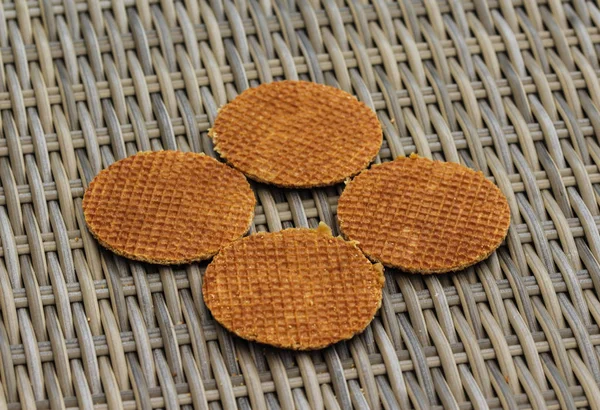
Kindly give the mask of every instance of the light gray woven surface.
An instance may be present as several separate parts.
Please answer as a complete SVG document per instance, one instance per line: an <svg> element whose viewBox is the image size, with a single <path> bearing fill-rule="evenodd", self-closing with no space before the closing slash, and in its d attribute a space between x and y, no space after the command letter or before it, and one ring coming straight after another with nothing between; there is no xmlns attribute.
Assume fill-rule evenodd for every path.
<svg viewBox="0 0 600 410"><path fill-rule="evenodd" d="M600 10L594 2L549 0L401 1L321 0L112 0L26 0L0 4L0 408L179 408L241 409L452 408L600 408L600 299L600 209L600 147L597 136L600 132ZM489 260L456 275L418 277L388 270L382 310L364 334L322 351L300 354L268 348L237 339L216 325L203 304L201 292L203 264L170 269L129 262L101 249L86 230L80 205L85 186L100 169L139 150L178 149L214 153L207 132L219 107L246 88L282 78L311 80L339 86L375 109L384 128L384 142L377 162L416 152L423 156L463 163L490 176L509 198L513 220L506 243ZM321 219L336 228L336 202L342 187L297 191L254 185L259 201L253 230L273 230L294 226L316 226Z"/></svg>

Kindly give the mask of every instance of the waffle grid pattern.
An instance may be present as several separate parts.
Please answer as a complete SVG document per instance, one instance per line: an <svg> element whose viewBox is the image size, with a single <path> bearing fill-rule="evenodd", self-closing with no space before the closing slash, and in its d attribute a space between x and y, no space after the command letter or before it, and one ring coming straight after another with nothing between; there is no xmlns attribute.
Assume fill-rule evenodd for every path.
<svg viewBox="0 0 600 410"><path fill-rule="evenodd" d="M504 241L510 222L510 211L506 199L499 189L481 174L454 163L447 163L411 156L380 165L363 172L348 184L339 200L338 215L342 232L350 239L358 242L361 249L370 257L386 265L410 272L425 273L440 273L459 270L478 262L490 255Z"/></svg>
<svg viewBox="0 0 600 410"><path fill-rule="evenodd" d="M355 175L367 166L377 156L382 140L382 130L374 112L364 104L351 95L339 89L309 82L282 81L247 90L227 105L221 108L211 132L216 149L226 161L253 179L281 186L301 188L332 185Z"/></svg>
<svg viewBox="0 0 600 410"><path fill-rule="evenodd" d="M253 192L242 174L206 156L175 151L143 152L118 162L100 173L91 183L84 197L82 206L86 221L92 234L105 246L117 254L141 261L170 264L185 263L209 258L222 247L239 238L248 230L253 216L255 201Z"/></svg>
<svg viewBox="0 0 600 410"><path fill-rule="evenodd" d="M384 281L382 272L369 262L356 246L330 234L306 229L288 229L280 232L255 234L235 242L221 251L207 268L203 284L203 293L206 304L216 320L226 328L243 338L280 347L302 350L322 348L341 340L345 340L362 331L373 318L381 303L381 289Z"/></svg>
<svg viewBox="0 0 600 410"><path fill-rule="evenodd" d="M163 0L133 1L3 1L0 7L0 343L0 408L151 408L188 409L349 408L502 408L599 408L600 297L599 123L600 7L594 1L466 0L333 1ZM248 88L283 79L313 81L346 90L375 111L382 126L384 139L376 162L386 162L415 152L424 157L462 164L482 172L507 195L512 217L507 239L486 261L451 275L404 275L387 268L382 307L364 332L350 340L310 354L268 348L241 339L224 330L208 313L201 290L205 264L157 267L129 261L104 250L87 230L81 204L85 189L99 171L136 152L172 149L216 155L208 133L220 108ZM336 211L343 185L307 190L278 189L256 183L257 205L251 231L276 231L292 227L315 227L323 220L338 234Z"/></svg>

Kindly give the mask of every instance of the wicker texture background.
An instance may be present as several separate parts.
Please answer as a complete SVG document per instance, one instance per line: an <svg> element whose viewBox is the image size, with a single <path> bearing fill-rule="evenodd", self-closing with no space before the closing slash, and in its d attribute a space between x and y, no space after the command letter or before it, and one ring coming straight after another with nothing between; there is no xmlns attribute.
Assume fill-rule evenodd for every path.
<svg viewBox="0 0 600 410"><path fill-rule="evenodd" d="M0 183L0 407L145 408L277 409L368 408L600 407L600 233L600 170L600 80L600 9L595 3L578 0L566 4L558 0L387 1L335 0L102 0L24 0L0 5ZM513 219L506 243L489 260L459 274L427 277L403 275L388 269L382 309L365 334L322 351L298 354L244 342L215 325L204 305L200 291L204 264L171 269L129 262L99 248L85 227L80 203L87 183L104 167L139 150L174 149L213 152L207 133L219 107L249 86L284 78L309 80L340 86L376 110L384 129L384 143L378 161L412 153L461 163L484 172L508 195ZM342 187L297 191L254 185L259 199L253 230L277 230L293 226L316 226L320 219L336 228L336 202Z"/></svg>

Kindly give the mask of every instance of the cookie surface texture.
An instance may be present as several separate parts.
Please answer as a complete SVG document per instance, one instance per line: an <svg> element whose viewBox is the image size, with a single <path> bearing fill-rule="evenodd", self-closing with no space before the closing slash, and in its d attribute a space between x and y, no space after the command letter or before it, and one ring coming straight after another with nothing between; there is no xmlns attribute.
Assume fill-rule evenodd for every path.
<svg viewBox="0 0 600 410"><path fill-rule="evenodd" d="M238 169L254 180L279 186L301 188L332 185L360 172L376 157L382 142L382 130L376 115L371 109L351 95L334 87L303 81L282 81L262 85L245 91L228 104L221 108L209 135L213 138L216 150L229 164Z"/></svg>
<svg viewBox="0 0 600 410"><path fill-rule="evenodd" d="M229 330L245 339L284 348L299 350L318 349L349 338L363 330L370 323L381 303L383 282L383 267L379 264L373 265L353 243L331 236L331 231L323 225L316 229L288 229L274 233L258 233L244 238L223 249L207 267L203 284L203 293L206 304L216 320Z"/></svg>
<svg viewBox="0 0 600 410"><path fill-rule="evenodd" d="M141 261L163 264L178 264L207 259L216 253L219 249L242 236L249 228L254 213L255 199L252 189L243 174L205 155L175 151L159 151L155 152L142 152L114 163L99 173L91 182L84 196L83 205L85 219L91 232L103 246L122 256Z"/></svg>
<svg viewBox="0 0 600 410"><path fill-rule="evenodd" d="M441 273L463 269L486 258L501 244L507 233L510 222L510 212L507 200L500 190L481 173L457 164L434 161L413 155L409 158L399 158L394 161L375 166L363 172L347 185L339 200L338 215L341 230L347 238L354 240L367 256L388 266L415 273Z"/></svg>

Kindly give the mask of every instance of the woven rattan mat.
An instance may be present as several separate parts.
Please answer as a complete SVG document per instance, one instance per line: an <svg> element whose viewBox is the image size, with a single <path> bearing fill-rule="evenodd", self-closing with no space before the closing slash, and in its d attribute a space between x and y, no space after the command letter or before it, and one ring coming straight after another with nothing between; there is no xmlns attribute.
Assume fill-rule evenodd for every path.
<svg viewBox="0 0 600 410"><path fill-rule="evenodd" d="M600 404L600 233L600 143L600 8L592 2L549 0L441 0L364 1L360 0L21 0L0 4L0 408L91 408L306 409L487 408L597 408ZM165 269L127 261L101 249L85 228L81 205L84 189L95 174L113 162L141 150L178 149L214 153L207 133L219 107L250 86L286 78L310 80L341 87L375 109L384 129L384 142L377 162L412 153L462 164L483 171L509 198L513 221L505 244L488 260L458 274L422 277L387 270L383 306L366 333L322 351L297 354L242 341L215 324L202 301L201 286L204 264ZM336 230L336 202L343 187L296 191L254 184L259 203L252 229L274 231L293 226L315 226L323 220Z"/></svg>

